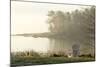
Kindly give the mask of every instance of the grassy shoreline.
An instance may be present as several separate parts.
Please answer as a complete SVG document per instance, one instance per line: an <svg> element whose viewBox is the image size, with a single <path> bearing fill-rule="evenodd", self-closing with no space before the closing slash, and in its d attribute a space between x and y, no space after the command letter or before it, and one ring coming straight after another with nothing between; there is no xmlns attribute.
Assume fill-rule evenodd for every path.
<svg viewBox="0 0 100 67"><path fill-rule="evenodd" d="M43 54L40 54L36 52L32 51L26 51L28 52L23 52L11 53L11 67L22 66L34 65L38 65L51 64L67 63L78 62L84 62L95 61L95 57L93 57L89 54L90 55L83 55L76 57L71 57L69 58L68 56L64 56L63 53L61 56L60 52L57 56L56 54L50 55L48 57L48 54L43 56Z"/></svg>
<svg viewBox="0 0 100 67"><path fill-rule="evenodd" d="M81 58L83 57L79 58L81 57L77 58L73 58L59 57L50 57L48 58L40 58L34 59L32 58L31 60L27 60L30 58L27 59L23 58L18 61L14 62L16 63L11 63L11 67L16 66L22 66L35 65L40 65L49 64L53 64L66 63L79 62L84 62L95 61L95 59L93 58ZM24 59L26 60L21 60Z"/></svg>

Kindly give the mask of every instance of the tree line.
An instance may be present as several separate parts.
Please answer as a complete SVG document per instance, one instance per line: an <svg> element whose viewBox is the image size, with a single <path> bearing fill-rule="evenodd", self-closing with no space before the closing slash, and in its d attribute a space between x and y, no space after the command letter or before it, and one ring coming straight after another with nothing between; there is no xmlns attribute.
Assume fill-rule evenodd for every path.
<svg viewBox="0 0 100 67"><path fill-rule="evenodd" d="M50 32L55 34L56 37L57 35L61 37L68 38L70 40L76 40L85 44L94 44L95 34L95 6L89 6L89 7L82 9L84 10L79 10L77 9L71 12L65 11L67 12L59 11L52 11L54 10L48 11L48 16L47 14L48 18L47 22L49 25L49 30Z"/></svg>

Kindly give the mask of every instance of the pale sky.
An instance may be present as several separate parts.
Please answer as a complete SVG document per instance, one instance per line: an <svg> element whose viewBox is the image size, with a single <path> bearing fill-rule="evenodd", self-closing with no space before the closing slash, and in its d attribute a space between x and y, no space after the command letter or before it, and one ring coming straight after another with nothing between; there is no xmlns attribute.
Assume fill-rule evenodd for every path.
<svg viewBox="0 0 100 67"><path fill-rule="evenodd" d="M76 9L80 9L82 6L82 9L86 7L87 6L72 5L68 5L56 4L52 4L38 3L21 2L12 1L11 4L11 29L12 33L11 31L12 34L23 33L35 33L48 32L48 26L50 26L46 23L48 11L52 10L56 11L60 10L61 11L67 12L65 11L71 11Z"/></svg>

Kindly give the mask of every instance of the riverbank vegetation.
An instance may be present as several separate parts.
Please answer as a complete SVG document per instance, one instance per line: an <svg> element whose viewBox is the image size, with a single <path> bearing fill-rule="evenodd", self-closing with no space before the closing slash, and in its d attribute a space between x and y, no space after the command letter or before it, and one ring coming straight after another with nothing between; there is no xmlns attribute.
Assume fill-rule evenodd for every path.
<svg viewBox="0 0 100 67"><path fill-rule="evenodd" d="M63 53L57 53L59 54L54 53L50 54L51 53L38 53L34 51L25 51L23 52L12 52L11 55L11 59L12 57L11 61L11 65L12 67L19 66L35 65L50 64L66 63L76 62L80 62L93 61L95 60L95 56L94 58L91 54L84 55L80 55L77 57L71 57L73 56L69 57L68 55L64 55Z"/></svg>

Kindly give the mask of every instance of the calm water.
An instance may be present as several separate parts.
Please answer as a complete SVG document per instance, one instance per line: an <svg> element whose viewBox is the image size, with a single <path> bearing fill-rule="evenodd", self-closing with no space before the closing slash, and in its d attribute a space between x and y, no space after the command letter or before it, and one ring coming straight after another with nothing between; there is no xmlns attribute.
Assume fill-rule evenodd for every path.
<svg viewBox="0 0 100 67"><path fill-rule="evenodd" d="M49 52L47 51L51 52L49 51L54 52L59 51L57 52L61 51L59 52L64 52L68 53L72 52L72 46L75 42L67 40L68 39L57 39L43 38L36 38L30 37L16 36L12 36L11 39L11 51L13 52L18 51L22 51L33 50L39 52ZM85 53L92 52L93 52L94 49L87 45L88 46L84 45L81 45L80 47L80 51Z"/></svg>
<svg viewBox="0 0 100 67"><path fill-rule="evenodd" d="M46 38L36 38L30 37L16 36L12 36L11 39L11 51L22 51L29 50L42 51L47 51L49 44L49 40Z"/></svg>
<svg viewBox="0 0 100 67"><path fill-rule="evenodd" d="M42 52L53 51L53 52L56 51L71 51L71 46L73 45L68 45L70 44L66 41L68 40L62 39L56 39L42 38L38 38L30 37L16 36L12 36L11 39L11 51L22 51L33 50Z"/></svg>

